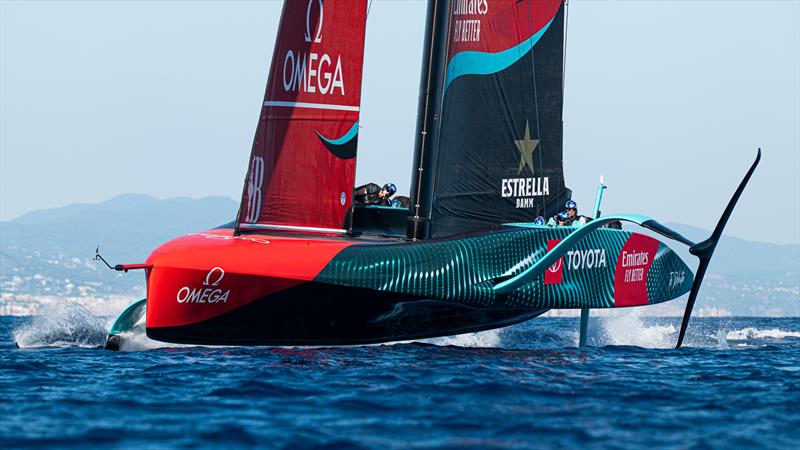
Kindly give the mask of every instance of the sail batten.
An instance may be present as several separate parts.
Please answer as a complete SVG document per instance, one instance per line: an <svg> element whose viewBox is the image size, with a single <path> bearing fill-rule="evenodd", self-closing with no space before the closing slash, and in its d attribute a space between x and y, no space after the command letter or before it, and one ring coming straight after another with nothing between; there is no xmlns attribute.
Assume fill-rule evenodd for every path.
<svg viewBox="0 0 800 450"><path fill-rule="evenodd" d="M349 228L352 214L352 192L355 176L359 116L367 6L367 0L285 0L263 103L252 148L250 161L237 220L237 232L266 229L331 234L339 234Z"/></svg>

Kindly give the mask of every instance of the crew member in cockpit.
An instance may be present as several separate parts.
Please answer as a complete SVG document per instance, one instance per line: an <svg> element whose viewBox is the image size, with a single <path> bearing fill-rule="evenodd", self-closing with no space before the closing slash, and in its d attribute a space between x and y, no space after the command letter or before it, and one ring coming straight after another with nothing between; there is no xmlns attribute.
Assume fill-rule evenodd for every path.
<svg viewBox="0 0 800 450"><path fill-rule="evenodd" d="M591 219L578 214L577 203L572 200L568 200L565 205L565 210L552 218L550 223L559 226L581 226L585 224Z"/></svg>
<svg viewBox="0 0 800 450"><path fill-rule="evenodd" d="M354 204L360 205L391 206L391 197L396 191L396 186L392 183L387 183L382 187L374 183L370 183L357 187L354 191Z"/></svg>

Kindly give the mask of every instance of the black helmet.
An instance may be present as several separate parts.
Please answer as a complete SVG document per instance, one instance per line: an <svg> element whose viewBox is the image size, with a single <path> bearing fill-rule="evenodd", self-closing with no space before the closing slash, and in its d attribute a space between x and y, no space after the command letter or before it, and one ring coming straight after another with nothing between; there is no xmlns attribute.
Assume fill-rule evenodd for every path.
<svg viewBox="0 0 800 450"><path fill-rule="evenodd" d="M389 195L393 195L396 191L396 186L392 183L388 183L383 186L384 191L385 189Z"/></svg>

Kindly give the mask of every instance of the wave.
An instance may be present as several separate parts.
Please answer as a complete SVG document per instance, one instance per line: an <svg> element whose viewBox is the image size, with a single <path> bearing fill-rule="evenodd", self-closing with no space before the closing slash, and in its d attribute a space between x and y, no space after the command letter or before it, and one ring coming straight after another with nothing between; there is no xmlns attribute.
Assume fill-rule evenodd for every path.
<svg viewBox="0 0 800 450"><path fill-rule="evenodd" d="M65 301L47 305L40 309L39 314L35 316L28 322L13 331L13 338L19 348L50 347L101 347L105 344L106 336L106 328L102 319L95 316L80 304L73 302Z"/></svg>
<svg viewBox="0 0 800 450"><path fill-rule="evenodd" d="M421 342L439 346L453 346L469 348L493 348L502 347L502 329L494 329L480 332L441 337L419 340Z"/></svg>
<svg viewBox="0 0 800 450"><path fill-rule="evenodd" d="M472 333L426 339L416 341L439 346L453 346L469 348L536 349L548 349L577 347L579 332L575 329L559 329L548 326L527 327L518 325L511 327ZM649 348L669 348L675 345L677 330L674 325L647 324L639 314L634 312L618 317L591 318L589 328L587 342L589 346L614 346L625 345Z"/></svg>
<svg viewBox="0 0 800 450"><path fill-rule="evenodd" d="M787 331L775 328L762 330L752 327L747 327L740 330L730 331L726 334L726 339L736 341L758 339L773 339L796 338L800 338L800 332L796 331Z"/></svg>
<svg viewBox="0 0 800 450"><path fill-rule="evenodd" d="M471 348L536 349L570 348L578 345L578 321L576 317L574 324L549 324L541 326L536 322L494 330L422 340L421 342L443 346L454 346ZM673 349L677 341L679 319L666 321L662 319L643 316L641 312L633 310L616 316L596 317L591 318L587 338L587 344L594 347L613 346L632 346L655 349ZM690 325L685 342L685 347L730 350L729 341L744 341L762 339L800 338L800 332L777 329L761 329L750 327L731 331L729 321L712 322L694 322ZM744 342L736 342L737 347L746 346Z"/></svg>

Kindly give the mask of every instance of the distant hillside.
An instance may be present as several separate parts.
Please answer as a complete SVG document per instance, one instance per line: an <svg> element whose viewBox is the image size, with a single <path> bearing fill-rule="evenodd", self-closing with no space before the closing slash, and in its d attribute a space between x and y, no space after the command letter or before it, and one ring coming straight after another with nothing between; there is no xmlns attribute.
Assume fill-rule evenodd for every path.
<svg viewBox="0 0 800 450"><path fill-rule="evenodd" d="M150 196L127 194L96 204L76 204L28 213L12 221L0 223L0 301L13 302L15 298L42 296L102 298L113 296L139 297L144 295L144 280L141 273L116 273L91 260L97 244L101 245L101 252L112 264L142 262L153 249L167 240L186 233L208 229L232 221L239 204L226 197L156 199ZM710 267L698 307L725 310L737 315L800 315L800 246L760 243L724 236L719 246ZM668 224L690 239L698 241L708 236L709 231L682 224ZM672 247L694 268L696 262L683 245L675 243Z"/></svg>
<svg viewBox="0 0 800 450"><path fill-rule="evenodd" d="M755 242L728 236L723 236L716 250L709 269L712 273L744 279L767 281L782 283L792 281L796 286L800 277L800 245L781 245L759 242ZM684 224L670 223L669 226L696 243L709 237L710 231ZM677 244L670 247L678 251L684 259L688 261L697 259L689 255L687 247Z"/></svg>
<svg viewBox="0 0 800 450"><path fill-rule="evenodd" d="M749 315L800 316L800 245L781 245L759 242L755 242L728 236L723 236L718 245L708 270L698 303L698 307L706 307L726 310L735 315ZM668 223L667 225L694 242L702 241L710 235L710 231L684 224ZM672 242L670 246L695 270L697 258L689 254L687 246Z"/></svg>
<svg viewBox="0 0 800 450"><path fill-rule="evenodd" d="M231 221L235 216L238 205L230 198L222 197L158 199L143 195L125 194L97 204L76 204L28 213L12 221L0 223L0 293L38 295L143 295L144 280L140 273L118 274L91 260L96 247L100 245L102 254L112 263L142 262L156 246L176 236L217 226Z"/></svg>

